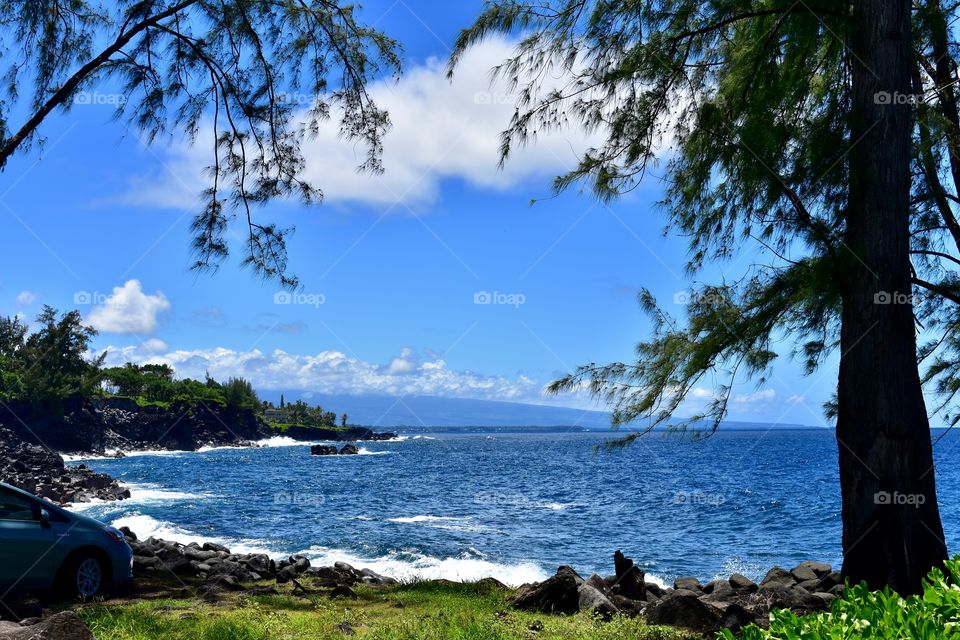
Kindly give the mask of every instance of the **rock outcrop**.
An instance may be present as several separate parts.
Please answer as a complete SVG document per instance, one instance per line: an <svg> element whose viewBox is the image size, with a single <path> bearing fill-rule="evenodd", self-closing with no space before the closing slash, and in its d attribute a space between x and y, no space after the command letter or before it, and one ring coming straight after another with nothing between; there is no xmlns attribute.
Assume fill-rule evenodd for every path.
<svg viewBox="0 0 960 640"><path fill-rule="evenodd" d="M61 456L41 446L24 442L14 432L0 428L0 480L51 501L62 504L68 503L89 502L95 499L106 500L122 500L130 497L130 492L108 475L94 472L85 466L66 467Z"/></svg>
<svg viewBox="0 0 960 640"><path fill-rule="evenodd" d="M336 446L330 445L313 445L311 448L311 455L317 456L338 455L356 455L360 453L358 447L352 444L347 444L338 450Z"/></svg>
<svg viewBox="0 0 960 640"><path fill-rule="evenodd" d="M618 550L614 557L616 575L605 578L595 575L584 581L571 567L561 566L554 576L542 582L523 585L517 591L512 601L514 607L537 612L571 614L585 610L607 619L615 615L642 615L652 624L680 627L707 634L726 628L735 632L752 623L764 625L772 608L783 608L802 613L826 610L844 588L840 575L827 564L805 561L790 571L777 567L771 570L759 585L739 574L702 584L694 577L677 577L672 588L663 589L654 583L646 583L644 573Z"/></svg>
<svg viewBox="0 0 960 640"><path fill-rule="evenodd" d="M134 553L134 578L171 574L184 578L195 578L206 584L204 594L214 598L218 592L244 589L245 584L271 579L279 584L303 581L313 587L328 589L364 584L378 586L396 584L395 580L381 575L369 569L357 569L346 563L337 563L331 567L312 567L309 559L299 554L277 562L264 554L234 554L224 546L212 543L196 543L184 544L153 538L141 540L127 528L121 528ZM345 594L342 588L338 593Z"/></svg>

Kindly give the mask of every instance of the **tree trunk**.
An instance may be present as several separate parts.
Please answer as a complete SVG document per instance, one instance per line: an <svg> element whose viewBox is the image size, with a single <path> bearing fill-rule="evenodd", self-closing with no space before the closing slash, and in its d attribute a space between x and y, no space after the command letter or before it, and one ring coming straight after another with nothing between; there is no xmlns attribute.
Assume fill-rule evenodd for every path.
<svg viewBox="0 0 960 640"><path fill-rule="evenodd" d="M917 367L909 253L909 179L912 117L911 92L911 0L855 0L850 62L852 75L850 185L840 277L843 293L837 431L842 501L844 576L856 583L864 580L872 589L889 585L902 594L917 593L927 572L947 557L937 501L929 425Z"/></svg>

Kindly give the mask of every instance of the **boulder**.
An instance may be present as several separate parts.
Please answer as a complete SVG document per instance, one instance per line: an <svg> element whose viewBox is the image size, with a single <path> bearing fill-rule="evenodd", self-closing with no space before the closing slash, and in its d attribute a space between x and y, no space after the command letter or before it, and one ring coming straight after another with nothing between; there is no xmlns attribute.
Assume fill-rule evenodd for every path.
<svg viewBox="0 0 960 640"><path fill-rule="evenodd" d="M598 589L586 583L578 586L578 605L579 611L588 611L601 617L606 620L610 619L619 612L618 608Z"/></svg>
<svg viewBox="0 0 960 640"><path fill-rule="evenodd" d="M578 588L583 582L576 573L568 567L560 567L554 576L540 583L522 585L517 591L512 601L513 606L519 609L547 613L556 613L573 614L579 612L579 595Z"/></svg>
<svg viewBox="0 0 960 640"><path fill-rule="evenodd" d="M339 455L355 455L359 454L359 449L355 445L349 444L342 447L339 451Z"/></svg>
<svg viewBox="0 0 960 640"><path fill-rule="evenodd" d="M821 599L825 605L828 610L832 604L838 597L837 595L826 592L814 592L813 596Z"/></svg>
<svg viewBox="0 0 960 640"><path fill-rule="evenodd" d="M758 588L758 585L748 578L740 574L732 574L729 579L729 583L732 588L739 591L745 591L749 593L755 592Z"/></svg>
<svg viewBox="0 0 960 640"><path fill-rule="evenodd" d="M674 585L674 590L681 590L683 589L695 592L702 592L702 586L697 578L691 577L680 577L675 580Z"/></svg>
<svg viewBox="0 0 960 640"><path fill-rule="evenodd" d="M634 563L632 559L625 557L621 551L617 550L614 554L614 564L616 576L616 581L613 587L614 593L635 600L642 601L646 600L645 575Z"/></svg>
<svg viewBox="0 0 960 640"><path fill-rule="evenodd" d="M792 587L797 581L791 573L780 567L771 568L760 583L760 588L771 587Z"/></svg>
<svg viewBox="0 0 960 640"><path fill-rule="evenodd" d="M336 447L331 445L315 445L311 447L311 455L317 456L328 455L337 455L338 451Z"/></svg>
<svg viewBox="0 0 960 640"><path fill-rule="evenodd" d="M275 578L278 584L282 584L290 582L298 577L295 567L291 565L287 565L277 571Z"/></svg>
<svg viewBox="0 0 960 640"><path fill-rule="evenodd" d="M803 561L799 565L790 571L796 577L799 582L816 578L821 578L832 571L832 566L826 563L811 561Z"/></svg>
<svg viewBox="0 0 960 640"><path fill-rule="evenodd" d="M751 624L756 624L760 622L757 616L743 607L737 604L729 604L723 612L718 625L719 629L728 629L735 634L739 634L743 628Z"/></svg>
<svg viewBox="0 0 960 640"><path fill-rule="evenodd" d="M755 593L751 596L746 607L764 617L772 609L789 609L799 614L821 611L827 608L823 600L804 590L796 587L785 587L772 584L764 585Z"/></svg>
<svg viewBox="0 0 960 640"><path fill-rule="evenodd" d="M724 611L712 605L701 601L694 592L682 589L673 592L659 601L648 606L645 614L649 624L675 626L689 629L702 633L707 633L717 628Z"/></svg>
<svg viewBox="0 0 960 640"><path fill-rule="evenodd" d="M840 572L831 571L822 577L816 590L822 592L829 592L834 587L838 585L843 585L843 579Z"/></svg>
<svg viewBox="0 0 960 640"><path fill-rule="evenodd" d="M30 626L12 628L5 626L0 629L0 640L96 640L93 634L83 621L74 612L66 611L54 615Z"/></svg>

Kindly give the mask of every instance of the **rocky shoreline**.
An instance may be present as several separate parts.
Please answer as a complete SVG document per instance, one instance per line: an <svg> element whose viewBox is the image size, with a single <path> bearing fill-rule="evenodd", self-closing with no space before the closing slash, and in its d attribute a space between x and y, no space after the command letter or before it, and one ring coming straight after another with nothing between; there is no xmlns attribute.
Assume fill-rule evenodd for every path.
<svg viewBox="0 0 960 640"><path fill-rule="evenodd" d="M807 561L789 570L774 566L758 584L740 574L702 584L694 577L677 577L672 587L665 588L645 580L645 573L618 550L614 555L615 573L606 577L595 574L583 579L571 566L561 566L553 576L542 582L525 584L513 590L493 578L486 578L481 582L512 593L508 601L517 609L550 614L574 614L585 611L607 620L617 615L642 616L651 624L679 627L707 635L726 628L736 633L750 623L766 627L771 609L789 609L800 614L829 610L830 605L843 591L842 577L826 563ZM262 582L292 583L297 590L326 594L332 597L357 597L352 588L359 584L380 587L398 584L397 580L365 568L358 569L341 561L329 567L312 567L308 558L298 554L277 562L264 554L235 554L222 545L207 543L182 544L154 538L141 540L129 529L121 528L134 553L134 576L140 578L170 574L182 580L193 579L200 583L197 594L205 599L214 600L225 592L248 591L256 593L272 592L274 588Z"/></svg>
<svg viewBox="0 0 960 640"><path fill-rule="evenodd" d="M779 567L772 568L758 584L740 574L702 584L694 577L677 577L672 587L665 589L654 583L645 581L644 573L618 550L614 556L616 574L604 577L595 574L585 579L569 566L561 566L554 576L543 582L520 586L512 600L516 608L539 612L572 614L585 610L607 619L617 615L635 616L642 615L652 624L680 627L703 633L712 633L725 628L735 632L750 624L766 627L771 609L789 609L799 614L829 610L831 603L843 593L843 577L828 564L807 560L789 571Z"/></svg>
<svg viewBox="0 0 960 640"><path fill-rule="evenodd" d="M130 492L109 475L95 472L82 464L75 467L66 466L61 456L41 446L24 442L8 430L0 428L0 480L58 504L89 502L93 500L122 500L130 497Z"/></svg>
<svg viewBox="0 0 960 640"><path fill-rule="evenodd" d="M12 402L0 408L0 427L12 433L20 440L59 452L87 455L102 455L117 451L126 452L160 450L177 451L194 451L208 447L235 446L250 446L256 441L281 436L300 441L378 441L395 439L398 434L376 432L366 427L322 428L291 426L282 429L269 425L255 412L249 409L237 410L211 403L173 403L169 406L141 405L127 397L86 398L74 396L65 400L63 417L53 420L34 412L26 402Z"/></svg>

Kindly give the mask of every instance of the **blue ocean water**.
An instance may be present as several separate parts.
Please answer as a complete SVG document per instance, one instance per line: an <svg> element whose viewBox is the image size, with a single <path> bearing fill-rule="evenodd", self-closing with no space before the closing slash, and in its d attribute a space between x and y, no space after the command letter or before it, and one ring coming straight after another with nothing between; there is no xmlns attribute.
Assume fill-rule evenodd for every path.
<svg viewBox="0 0 960 640"><path fill-rule="evenodd" d="M362 456L310 457L308 446L274 439L269 447L139 455L82 461L131 485L132 500L79 506L83 512L116 525L128 525L142 537L223 542L236 551L261 551L278 558L302 552L320 565L342 560L402 578L417 576L472 580L491 575L512 584L545 578L560 564L570 564L583 573L612 574L612 553L619 548L644 567L650 576L669 582L683 574L707 580L736 571L757 579L773 565L792 566L805 559L826 560L839 568L841 531L836 442L831 431L721 432L702 441L654 434L613 453L593 450L611 434L552 431L407 434L402 441L363 443ZM948 545L960 536L958 436L950 432L936 444L938 486Z"/></svg>

